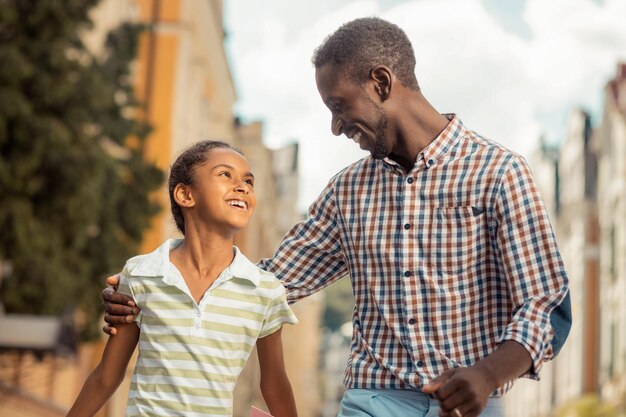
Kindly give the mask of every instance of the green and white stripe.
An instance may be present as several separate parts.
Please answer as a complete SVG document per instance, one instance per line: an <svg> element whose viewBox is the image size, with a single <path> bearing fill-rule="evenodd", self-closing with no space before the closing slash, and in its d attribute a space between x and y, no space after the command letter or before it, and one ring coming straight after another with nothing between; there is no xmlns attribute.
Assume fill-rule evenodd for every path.
<svg viewBox="0 0 626 417"><path fill-rule="evenodd" d="M169 260L169 250L183 241L167 241L155 252L130 259L123 271L118 291L130 295L142 309L136 320L140 328L139 355L132 379L127 408L127 416L232 416L232 394L235 383L258 338L270 335L286 323L295 324L297 320L287 304L284 287L273 275L257 268L236 247L234 261L218 278L197 305L193 299L182 276Z"/></svg>

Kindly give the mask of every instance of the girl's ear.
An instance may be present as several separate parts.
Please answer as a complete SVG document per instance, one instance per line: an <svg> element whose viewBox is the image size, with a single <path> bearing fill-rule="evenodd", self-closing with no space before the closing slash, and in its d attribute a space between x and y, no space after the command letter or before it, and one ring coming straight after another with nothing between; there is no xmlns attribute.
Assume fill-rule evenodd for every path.
<svg viewBox="0 0 626 417"><path fill-rule="evenodd" d="M180 183L176 185L176 186L173 192L174 199L179 206L189 208L195 206L195 201L192 194L190 186Z"/></svg>

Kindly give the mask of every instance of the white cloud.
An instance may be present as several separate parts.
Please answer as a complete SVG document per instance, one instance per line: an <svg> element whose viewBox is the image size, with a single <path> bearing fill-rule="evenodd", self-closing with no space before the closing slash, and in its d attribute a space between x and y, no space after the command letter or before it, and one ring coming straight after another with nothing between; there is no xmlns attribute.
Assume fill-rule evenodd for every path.
<svg viewBox="0 0 626 417"><path fill-rule="evenodd" d="M240 99L238 110L243 116L265 119L266 144L275 147L296 138L300 144L301 188L300 207L305 209L335 172L366 154L345 137L335 138L330 132L330 115L317 94L310 58L315 47L341 24L358 17L376 15L396 23L406 31L416 50L417 64L416 72L425 95L439 111L458 113L468 127L525 155L530 153L543 131L552 140L559 140L565 126L567 112L574 106L585 106L598 114L603 86L614 73L617 61L626 59L626 25L621 21L626 14L626 1L607 0L602 7L589 0L528 0L523 17L532 35L527 40L512 34L484 9L480 1L431 0L409 1L387 8L380 8L384 1L355 1L332 10L327 1L328 12L318 9L311 11L309 19L294 25L291 15L280 15L281 7L271 7L276 0L261 2L264 8L249 8L250 2L238 2L233 3L230 53Z"/></svg>

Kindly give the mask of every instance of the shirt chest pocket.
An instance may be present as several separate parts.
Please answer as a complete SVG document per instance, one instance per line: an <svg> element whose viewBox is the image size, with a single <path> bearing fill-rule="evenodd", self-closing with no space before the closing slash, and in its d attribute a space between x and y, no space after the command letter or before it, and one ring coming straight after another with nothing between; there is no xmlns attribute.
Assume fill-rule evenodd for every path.
<svg viewBox="0 0 626 417"><path fill-rule="evenodd" d="M428 244L423 246L426 251L425 256L427 266L448 274L458 274L479 264L488 244L486 218L483 208L472 206L462 206L460 207L437 207L432 209L429 221L426 225L428 232L425 237Z"/></svg>

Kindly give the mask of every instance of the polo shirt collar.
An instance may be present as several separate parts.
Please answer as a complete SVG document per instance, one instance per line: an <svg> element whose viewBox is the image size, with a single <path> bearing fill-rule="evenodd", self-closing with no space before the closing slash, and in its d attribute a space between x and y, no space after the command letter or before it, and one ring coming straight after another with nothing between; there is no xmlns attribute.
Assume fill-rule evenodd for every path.
<svg viewBox="0 0 626 417"><path fill-rule="evenodd" d="M260 282L260 275L259 268L244 256L238 248L234 245L235 256L232 262L226 271L230 273L232 277L244 279L250 281L254 286L258 286Z"/></svg>
<svg viewBox="0 0 626 417"><path fill-rule="evenodd" d="M170 250L175 248L183 242L183 239L169 239L153 252L141 258L135 267L130 271L130 275L150 277L163 277L164 281L174 285L174 282L169 282L168 277L171 276L171 269L173 266L170 261L169 254ZM259 269L250 261L246 258L236 246L233 247L235 255L233 260L229 266L223 271L218 280L229 279L234 277L244 279L250 281L254 286L258 286L260 281L260 276Z"/></svg>
<svg viewBox="0 0 626 417"><path fill-rule="evenodd" d="M168 239L154 251L146 255L141 257L139 261L130 272L130 275L136 276L153 277L163 277L168 274L170 266L169 254L170 250L180 245L184 241L181 239Z"/></svg>

